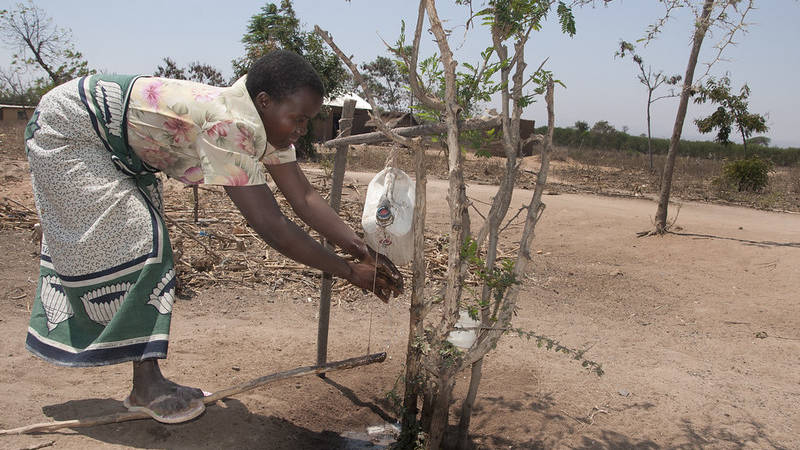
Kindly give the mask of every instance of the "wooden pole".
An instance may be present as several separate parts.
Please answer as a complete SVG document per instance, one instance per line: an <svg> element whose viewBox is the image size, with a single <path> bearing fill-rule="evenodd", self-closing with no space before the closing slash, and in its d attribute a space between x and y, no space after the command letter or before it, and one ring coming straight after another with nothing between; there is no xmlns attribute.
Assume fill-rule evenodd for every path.
<svg viewBox="0 0 800 450"><path fill-rule="evenodd" d="M382 352L330 363L320 366L307 366L268 375L245 382L216 392L209 396L204 397L203 402L207 404L211 404L219 400L248 391L267 384L286 379L309 375L348 369L385 361L386 353ZM146 413L126 411L92 418L40 423L6 430L0 430L0 436L54 431L65 428L80 428L150 418Z"/></svg>
<svg viewBox="0 0 800 450"><path fill-rule="evenodd" d="M329 327L330 306L333 280L331 274L323 272L320 296L320 304L317 343L317 365L324 365L327 359L327 346ZM347 159L348 144L337 145L334 163L333 176L329 202L332 209L338 213L340 208L342 188ZM340 137L347 137L351 134L356 101L349 99L344 102L341 118L339 122ZM331 244L325 243L326 247L332 248ZM319 377L325 378L324 372Z"/></svg>
<svg viewBox="0 0 800 450"><path fill-rule="evenodd" d="M330 148L342 145L351 145L367 143L376 143L390 140L381 132L377 132L365 133L347 137L339 137L325 142L323 145ZM446 125L442 123L433 123L407 127L395 128L391 130L400 136L409 137L413 137L425 135L434 135L446 133L447 129ZM493 116L489 117L482 117L467 119L459 123L459 131L484 130L500 127L502 124L500 116Z"/></svg>
<svg viewBox="0 0 800 450"><path fill-rule="evenodd" d="M194 223L196 224L198 223L199 209L199 199L198 188L197 184L192 186L193 196L193 209Z"/></svg>

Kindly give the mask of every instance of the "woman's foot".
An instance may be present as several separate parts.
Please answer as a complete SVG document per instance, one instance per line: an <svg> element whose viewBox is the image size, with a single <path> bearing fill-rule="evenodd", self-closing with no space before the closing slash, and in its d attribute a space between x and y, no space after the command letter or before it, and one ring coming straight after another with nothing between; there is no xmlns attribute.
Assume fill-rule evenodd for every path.
<svg viewBox="0 0 800 450"><path fill-rule="evenodd" d="M129 410L144 412L160 422L169 423L178 423L190 420L200 415L204 411L205 407L202 401L204 394L200 389L179 385L163 377L156 359L148 359L143 361L133 363L133 388L130 395L125 401L125 405Z"/></svg>

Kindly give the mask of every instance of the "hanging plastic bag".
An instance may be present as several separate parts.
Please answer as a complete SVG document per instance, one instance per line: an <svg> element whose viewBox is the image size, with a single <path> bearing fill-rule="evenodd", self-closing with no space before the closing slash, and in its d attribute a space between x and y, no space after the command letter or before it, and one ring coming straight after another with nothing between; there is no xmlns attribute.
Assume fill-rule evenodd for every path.
<svg viewBox="0 0 800 450"><path fill-rule="evenodd" d="M448 334L447 341L457 347L465 350L471 348L477 337L477 332L480 327L480 321L470 318L468 311L462 310L459 313L459 319L455 325L455 329Z"/></svg>
<svg viewBox="0 0 800 450"><path fill-rule="evenodd" d="M376 251L386 256L396 265L408 264L413 258L413 245L412 224L415 196L415 185L412 179L402 170L392 167L387 167L373 177L368 186L362 218L362 224L365 234L365 241Z"/></svg>

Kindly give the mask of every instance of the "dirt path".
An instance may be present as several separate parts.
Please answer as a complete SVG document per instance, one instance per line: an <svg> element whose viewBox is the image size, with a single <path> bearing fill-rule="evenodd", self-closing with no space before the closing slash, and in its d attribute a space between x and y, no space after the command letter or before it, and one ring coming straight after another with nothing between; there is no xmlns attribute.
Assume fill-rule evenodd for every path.
<svg viewBox="0 0 800 450"><path fill-rule="evenodd" d="M487 360L473 424L475 443L485 448L800 448L800 413L796 406L800 398L800 215L779 214L740 208L689 203L682 206L679 217L680 235L639 239L634 234L648 227L656 206L651 201L565 194L544 197L547 207L534 242L535 258L521 299L517 326L543 333L574 347L591 347L588 357L602 363L607 375L598 379L565 357L537 349L534 344L509 336ZM330 375L327 381L312 377L272 385L225 402L191 423L171 427L145 421L35 436L0 437L0 448L24 448L54 441L53 448L122 447L153 448L333 448L352 445L339 436L393 419L391 405L385 396L401 373L407 323L407 297L388 306L366 299L333 306L330 359L342 359L370 351L386 349L392 358L383 364ZM309 364L315 359L316 300L263 286L253 289L229 285L200 292L193 300L177 302L169 358L163 366L168 376L212 390L272 372ZM5 356L0 364L1 428L121 410L131 374L127 365L88 369L63 369L38 361L24 350L24 336L37 263L34 247L23 233L1 232L0 241L0 351ZM433 234L447 223L446 182L430 181L428 227ZM495 189L489 186L471 186L469 196L488 202ZM507 249L521 228L512 225L504 237ZM531 193L519 191L512 205L520 205ZM362 184L369 176L347 173ZM463 398L465 383L459 384L458 399Z"/></svg>

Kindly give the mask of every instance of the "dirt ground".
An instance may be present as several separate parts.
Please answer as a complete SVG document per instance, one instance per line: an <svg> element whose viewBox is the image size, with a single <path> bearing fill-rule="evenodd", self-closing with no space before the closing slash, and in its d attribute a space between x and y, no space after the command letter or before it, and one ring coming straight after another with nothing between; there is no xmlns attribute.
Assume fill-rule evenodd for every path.
<svg viewBox="0 0 800 450"><path fill-rule="evenodd" d="M516 326L548 335L573 348L591 348L586 357L602 363L606 374L598 379L564 356L537 349L535 344L509 336L487 358L471 430L476 448L683 448L800 448L800 219L800 215L696 203L683 203L678 220L679 232L659 238L636 238L636 232L649 228L656 206L651 200L562 193L544 196L547 207L533 243L535 254L520 300ZM408 294L386 305L365 295L352 301L333 301L328 359L339 360L385 349L390 357L383 363L331 374L324 380L313 376L276 383L209 407L204 415L190 423L168 426L147 420L35 435L0 437L0 448L19 449L50 445L54 448L370 448L365 427L394 421L393 405L386 398L402 371L408 315ZM169 356L162 366L165 374L179 382L214 391L258 376L315 363L318 293L268 285L227 283L195 290L192 298L176 301ZM0 428L119 412L130 385L130 365L77 369L54 367L30 355L23 346L37 272L38 250L25 230L0 230L0 404ZM26 161L3 155L2 194L32 208ZM442 234L447 225L446 181L429 180L428 235ZM487 202L496 188L478 184L469 186L469 196ZM362 196L370 174L348 172L346 182L359 186ZM522 229L512 225L503 238L511 244ZM512 203L519 206L532 192L519 190ZM455 397L465 396L467 372ZM451 423L457 423L459 401L454 406Z"/></svg>

